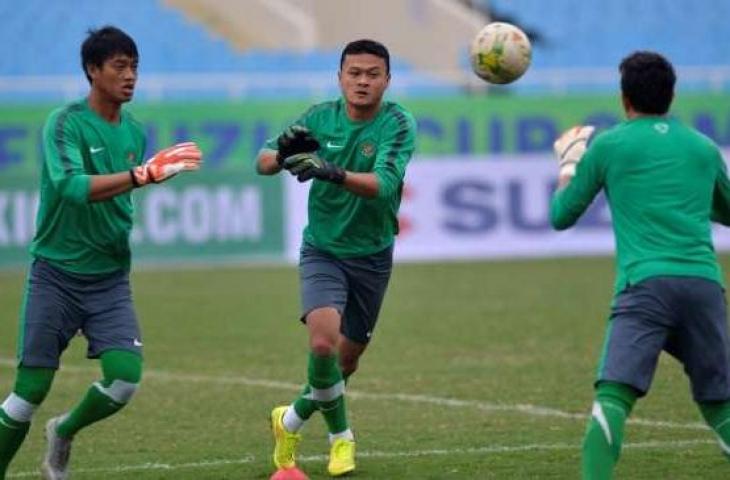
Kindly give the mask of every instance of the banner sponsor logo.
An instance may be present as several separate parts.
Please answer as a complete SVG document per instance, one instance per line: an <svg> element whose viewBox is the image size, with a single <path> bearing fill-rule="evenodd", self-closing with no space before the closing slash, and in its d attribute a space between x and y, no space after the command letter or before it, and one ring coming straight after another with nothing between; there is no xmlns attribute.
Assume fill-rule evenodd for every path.
<svg viewBox="0 0 730 480"><path fill-rule="evenodd" d="M211 242L259 242L264 234L262 195L258 188L250 186L238 188L224 185L216 187L191 186L182 190L162 187L150 191L140 203L144 213L143 217L133 232L134 243L148 242L154 245L174 245L180 242L196 245Z"/></svg>
<svg viewBox="0 0 730 480"><path fill-rule="evenodd" d="M38 195L37 191L27 190L0 190L0 249L12 247L19 248L24 248L28 245L32 238L34 233L35 215L37 210L38 200Z"/></svg>
<svg viewBox="0 0 730 480"><path fill-rule="evenodd" d="M554 97L508 96L460 96L441 98L404 99L402 103L414 116L418 125L417 152L425 156L483 155L476 160L484 161L496 154L531 154L550 151L554 140L564 129L576 124L592 124L602 129L614 125L624 118L618 98L614 95L571 96ZM206 170L249 167L265 140L276 136L284 126L298 118L310 105L305 101L278 101L241 103L149 104L135 102L129 108L143 124L148 135L148 154L173 143L195 139L205 151ZM21 172L32 174L37 170L41 157L41 130L46 117L53 108L46 106L0 106L0 172ZM730 146L730 97L726 94L686 94L678 96L671 113L724 146ZM370 146L361 145L363 155L370 155Z"/></svg>
<svg viewBox="0 0 730 480"><path fill-rule="evenodd" d="M151 186L134 192L135 208L135 224L131 236L132 248L136 263L220 261L231 258L241 261L249 261L261 259L280 260L284 257L284 249L281 180L254 177L237 180L235 175L209 174L203 177L196 174L182 176L162 185ZM0 267L21 265L29 260L28 247L33 237L39 196L36 179L16 179L11 182L15 187L11 189L0 184Z"/></svg>
<svg viewBox="0 0 730 480"><path fill-rule="evenodd" d="M551 155L501 156L486 162L467 156L430 158L421 157L409 165L399 218L402 229L396 241L395 259L402 261L435 261L442 260L564 256L573 255L614 255L614 239L609 207L604 196L600 194L573 228L560 232L553 230L549 222L549 206L557 181L557 166ZM287 183L287 209L289 216L287 232L287 257L293 263L298 257L302 229L306 224L308 189L291 178ZM715 225L714 239L717 250L730 250L730 229Z"/></svg>
<svg viewBox="0 0 730 480"><path fill-rule="evenodd" d="M549 203L557 182L555 163L542 156L532 157L505 157L487 162L477 162L467 156L448 161L423 159L410 165L406 179L408 194L404 199L401 209L401 221L408 225L408 229L396 240L396 258L403 260L426 260L534 256L547 256L557 254L606 253L613 250L613 237L609 211L603 195L597 198L574 229L564 232L555 232L549 224Z"/></svg>

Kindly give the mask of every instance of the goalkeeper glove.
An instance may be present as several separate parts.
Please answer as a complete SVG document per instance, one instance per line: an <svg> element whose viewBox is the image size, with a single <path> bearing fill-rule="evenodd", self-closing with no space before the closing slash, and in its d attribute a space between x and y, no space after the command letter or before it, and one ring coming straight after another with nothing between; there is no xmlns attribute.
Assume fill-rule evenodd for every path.
<svg viewBox="0 0 730 480"><path fill-rule="evenodd" d="M559 165L559 176L574 176L577 164L582 158L587 148L587 143L595 128L592 126L576 126L564 132L554 143L554 151L558 159Z"/></svg>
<svg viewBox="0 0 730 480"><path fill-rule="evenodd" d="M276 159L279 165L283 166L284 160L294 154L317 151L320 147L319 142L315 139L307 128L299 125L291 125L277 138L277 145L278 151Z"/></svg>
<svg viewBox="0 0 730 480"><path fill-rule="evenodd" d="M167 148L160 151L148 160L142 165L131 169L130 173L134 187L140 187L150 183L161 183L171 178L181 171L199 170L202 157L202 153L198 146L193 142L185 142Z"/></svg>
<svg viewBox="0 0 730 480"><path fill-rule="evenodd" d="M286 158L283 163L283 168L287 170L293 175L297 176L298 182L305 182L313 178L315 178L337 184L341 184L345 181L346 174L345 170L333 163L323 160L314 153L299 153Z"/></svg>

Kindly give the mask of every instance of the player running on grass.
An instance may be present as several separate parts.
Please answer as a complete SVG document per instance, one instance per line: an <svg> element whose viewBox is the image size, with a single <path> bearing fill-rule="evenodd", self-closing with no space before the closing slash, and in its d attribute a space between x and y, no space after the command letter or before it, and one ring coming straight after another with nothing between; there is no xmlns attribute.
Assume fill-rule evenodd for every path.
<svg viewBox="0 0 730 480"><path fill-rule="evenodd" d="M80 402L70 412L50 419L45 428L48 447L41 469L44 478L54 480L67 479L70 450L74 436L82 429L117 412L127 404L139 385L142 369L142 339L132 302L129 283L130 253L129 240L133 214L131 192L133 188L164 181L181 171L199 169L202 153L194 143L180 144L162 151L143 163L146 142L142 127L121 105L131 100L137 77L138 51L133 40L119 29L109 26L89 33L81 48L82 67L91 86L89 96L50 113L43 130L43 157L37 230L30 249L33 259L29 272L20 318L17 373L14 389L0 407L0 478L4 478L8 465L27 434L33 414L49 392L61 355L78 329L88 339L88 357L100 359L103 378L91 386Z"/></svg>
<svg viewBox="0 0 730 480"><path fill-rule="evenodd" d="M612 212L617 252L617 273L614 298L596 384L596 396L583 444L582 469L584 479L610 479L620 453L626 421L637 399L647 393L662 349L681 361L691 382L692 393L706 422L715 430L724 454L730 454L730 354L722 273L716 258L711 237L711 220L730 225L730 185L719 149L711 140L667 114L674 95L675 75L672 65L663 57L653 52L637 52L624 59L620 66L622 98L627 120L595 138L586 152L586 144L593 127L574 127L554 143L560 164L559 187L551 202L551 221L556 230L571 227L603 188Z"/></svg>
<svg viewBox="0 0 730 480"><path fill-rule="evenodd" d="M338 76L343 98L313 106L291 127L275 140L270 140L256 159L259 174L270 175L286 170L303 182L313 179L309 193L308 224L304 231L299 267L302 310L301 319L306 325L309 336L308 376L304 390L290 406L276 407L271 414L275 439L274 462L279 469L294 467L299 430L315 411L322 411L330 434L331 447L328 472L335 477L355 470L353 434L348 424L345 407L345 381L355 371L372 335L391 273L394 237L398 231L397 213L400 203L406 166L414 150L415 122L411 114L397 104L381 99L390 81L389 53L383 45L370 39L350 42L342 51Z"/></svg>

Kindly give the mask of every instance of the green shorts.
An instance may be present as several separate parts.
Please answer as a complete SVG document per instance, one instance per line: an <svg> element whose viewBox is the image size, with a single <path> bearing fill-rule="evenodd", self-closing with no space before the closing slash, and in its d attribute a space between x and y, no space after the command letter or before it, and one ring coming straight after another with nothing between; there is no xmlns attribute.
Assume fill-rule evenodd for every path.
<svg viewBox="0 0 730 480"><path fill-rule="evenodd" d="M360 257L341 259L305 243L301 248L299 268L302 311L301 320L305 321L307 314L316 308L327 307L334 307L342 315L341 330L342 335L355 343L368 344L373 333L391 274L393 261L393 245L375 254Z"/></svg>

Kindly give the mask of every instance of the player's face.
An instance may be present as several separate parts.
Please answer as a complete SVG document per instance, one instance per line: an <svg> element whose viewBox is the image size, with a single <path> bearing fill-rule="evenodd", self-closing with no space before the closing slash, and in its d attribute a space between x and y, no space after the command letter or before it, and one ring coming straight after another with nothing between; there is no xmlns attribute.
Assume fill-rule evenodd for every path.
<svg viewBox="0 0 730 480"><path fill-rule="evenodd" d="M339 75L340 86L347 103L356 108L370 108L378 106L389 83L390 76L387 72L384 59L373 54L363 53L346 55Z"/></svg>
<svg viewBox="0 0 730 480"><path fill-rule="evenodd" d="M92 79L92 87L112 102L118 103L122 103L130 101L133 95L137 77L137 71L138 59L122 54L117 54L107 59L100 67L92 66L87 70Z"/></svg>

